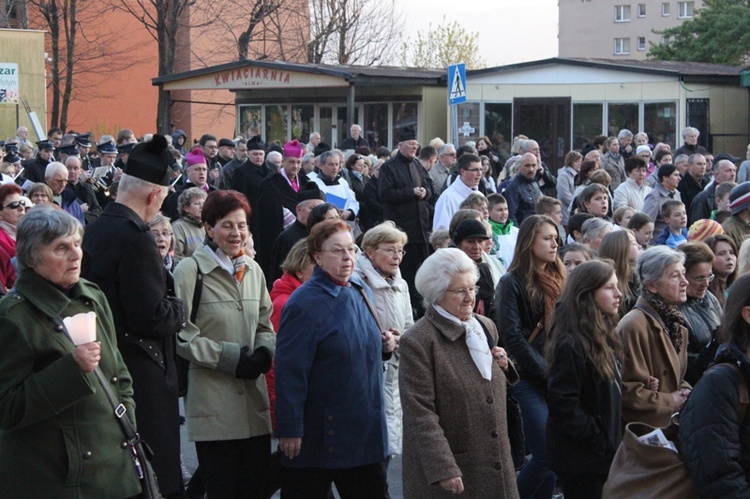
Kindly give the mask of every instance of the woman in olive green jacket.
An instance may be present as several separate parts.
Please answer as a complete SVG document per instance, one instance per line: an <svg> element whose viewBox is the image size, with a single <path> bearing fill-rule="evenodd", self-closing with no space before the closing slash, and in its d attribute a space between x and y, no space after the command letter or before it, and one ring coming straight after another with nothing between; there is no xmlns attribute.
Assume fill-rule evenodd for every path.
<svg viewBox="0 0 750 499"><path fill-rule="evenodd" d="M125 439L112 408L92 371L98 366L111 384L111 389L125 406L130 417L134 418L131 379L117 348L112 316L106 299L97 286L79 278L81 257L80 243L83 230L79 222L64 211L42 206L33 209L19 222L17 236L17 257L21 272L14 289L0 301L0 457L0 496L16 498L114 498L131 497L141 492L128 445L121 446ZM75 346L53 319L94 311L97 317L96 341Z"/></svg>

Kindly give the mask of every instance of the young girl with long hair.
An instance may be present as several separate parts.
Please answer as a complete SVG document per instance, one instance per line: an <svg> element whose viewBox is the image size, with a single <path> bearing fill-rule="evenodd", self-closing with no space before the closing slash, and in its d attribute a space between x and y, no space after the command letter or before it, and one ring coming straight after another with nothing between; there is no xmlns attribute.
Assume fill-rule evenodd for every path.
<svg viewBox="0 0 750 499"><path fill-rule="evenodd" d="M520 496L526 498L551 498L556 480L547 463L545 449L545 437L548 412L546 398L547 382L544 350L554 311L555 304L560 296L565 279L565 270L557 252L559 237L556 224L550 217L543 215L534 215L525 219L519 229L518 238L511 266L498 284L498 298L495 319L501 340L515 364L521 379L511 390L511 394L520 403L526 444L530 448L532 457L524 466L517 479Z"/></svg>
<svg viewBox="0 0 750 499"><path fill-rule="evenodd" d="M618 278L614 268L608 262L593 260L579 265L570 275L555 311L554 321L546 347L546 357L548 369L548 396L549 412L547 440L547 450L550 466L555 472L566 499L600 498L613 458L621 440L621 381L620 366L623 351L622 342L615 329L619 317L618 310L622 296L618 286Z"/></svg>
<svg viewBox="0 0 750 499"><path fill-rule="evenodd" d="M635 270L637 259L641 252L641 248L630 230L624 229L607 234L602 240L599 250L598 256L603 259L612 259L617 277L619 288L623 295L620 301L619 315L623 316L633 308L639 295L639 284Z"/></svg>
<svg viewBox="0 0 750 499"><path fill-rule="evenodd" d="M737 277L737 255L738 251L735 243L733 239L726 235L722 234L708 237L705 241L714 254L715 258L713 266L714 279L709 285L709 291L714 294L723 308L726 299L727 291Z"/></svg>

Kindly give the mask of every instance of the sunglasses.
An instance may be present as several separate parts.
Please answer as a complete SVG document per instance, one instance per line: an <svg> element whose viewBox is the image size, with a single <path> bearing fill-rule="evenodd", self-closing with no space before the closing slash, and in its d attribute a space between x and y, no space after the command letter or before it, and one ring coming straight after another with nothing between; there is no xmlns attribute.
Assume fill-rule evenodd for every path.
<svg viewBox="0 0 750 499"><path fill-rule="evenodd" d="M22 201L15 201L10 203L4 207L2 208L5 209L9 208L11 209L16 210L20 207L23 207L25 210L25 206Z"/></svg>

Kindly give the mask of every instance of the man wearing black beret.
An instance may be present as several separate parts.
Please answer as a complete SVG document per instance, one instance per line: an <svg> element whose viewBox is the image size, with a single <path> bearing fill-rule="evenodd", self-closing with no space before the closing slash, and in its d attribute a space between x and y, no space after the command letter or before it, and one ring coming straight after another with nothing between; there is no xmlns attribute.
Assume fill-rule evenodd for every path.
<svg viewBox="0 0 750 499"><path fill-rule="evenodd" d="M132 377L139 434L154 451L153 466L159 480L160 492L166 497L183 492L180 458L179 412L175 363L175 336L186 324L186 310L183 302L168 291L175 288L166 272L148 224L157 214L167 194L171 176L171 160L165 137L156 134L151 141L135 145L129 155L120 183L116 201L109 203L98 218L87 226L82 246L83 252L81 275L99 286L106 296L112 311L120 352Z"/></svg>

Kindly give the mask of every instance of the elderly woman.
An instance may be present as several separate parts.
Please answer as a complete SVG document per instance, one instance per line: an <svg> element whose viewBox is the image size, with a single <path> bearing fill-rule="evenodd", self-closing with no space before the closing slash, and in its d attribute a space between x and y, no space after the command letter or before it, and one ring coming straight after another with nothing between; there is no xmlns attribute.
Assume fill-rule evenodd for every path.
<svg viewBox="0 0 750 499"><path fill-rule="evenodd" d="M23 192L21 188L15 184L5 184L0 186L0 245L12 258L16 253L15 247L16 233L16 226L26 212L26 208L22 198Z"/></svg>
<svg viewBox="0 0 750 499"><path fill-rule="evenodd" d="M173 230L169 218L162 213L158 213L149 223L149 228L156 241L157 248L164 264L166 270L171 273L174 269L177 263L171 254L174 248Z"/></svg>
<svg viewBox="0 0 750 499"><path fill-rule="evenodd" d="M718 347L716 332L721 323L722 309L720 302L709 290L709 286L714 278L712 268L715 258L710 248L704 242L690 242L682 245L677 249L685 255L685 276L688 282L686 290L687 301L678 307L686 323L688 330L687 360L688 364L685 379L693 385L698 381L713 359Z"/></svg>
<svg viewBox="0 0 750 499"><path fill-rule="evenodd" d="M408 239L406 234L397 228L393 222L387 221L376 226L365 233L361 244L363 252L359 256L355 264L355 274L371 288L375 299L373 304L382 327L402 334L414 324L407 282L401 277L399 268ZM388 429L388 456L401 454L402 440L402 412L398 387L398 370L399 354L395 353L385 365L384 381L385 391L385 406Z"/></svg>
<svg viewBox="0 0 750 499"><path fill-rule="evenodd" d="M641 422L658 427L667 427L672 414L680 410L691 389L690 385L684 381L687 366L688 334L685 321L678 307L687 300L686 290L689 282L685 277L684 254L664 246L655 246L644 251L638 258L637 271L641 284L641 294L634 308L620 322L617 329L623 340L625 353L622 377L623 389L623 418L625 422Z"/></svg>
<svg viewBox="0 0 750 499"><path fill-rule="evenodd" d="M387 492L384 463L388 452L383 387L382 353L392 352L397 343L391 333L381 329L370 307L373 299L369 289L354 273L356 250L349 227L343 220L330 220L314 225L307 239L308 255L316 262L311 279L294 292L284 307L279 330L275 370L276 382L276 434L279 438L284 476L281 495L286 498L325 498L333 481L342 498L384 497Z"/></svg>
<svg viewBox="0 0 750 499"><path fill-rule="evenodd" d="M276 338L270 323L272 307L262 271L255 261L245 256L244 249L248 233L249 206L244 196L236 191L222 190L211 192L201 212L207 235L205 245L197 249L192 257L182 260L175 270L176 294L187 303L191 320L179 335L178 354L189 361L188 388L185 398L186 420L189 439L195 443L201 473L208 497L245 497L266 498L266 470L270 464L271 444L271 427L266 383L263 375L271 368ZM200 291L200 302L195 300L196 289ZM202 285L198 284L198 276L202 277Z"/></svg>
<svg viewBox="0 0 750 499"><path fill-rule="evenodd" d="M453 248L439 250L428 258L418 270L415 283L427 306L426 315L412 327L402 340L399 380L404 416L404 449L403 472L404 496L410 498L446 497L451 493L473 498L519 498L508 436L506 410L506 393L508 380L515 382L518 378L503 349L497 347L498 335L493 323L487 318L473 314L478 273L476 265L463 251Z"/></svg>
<svg viewBox="0 0 750 499"><path fill-rule="evenodd" d="M198 187L192 187L185 190L179 195L178 202L178 207L180 218L172 224L174 236L174 257L177 263L184 258L191 256L203 243L205 236L205 231L201 217L201 212L207 196L206 192Z"/></svg>
<svg viewBox="0 0 750 499"><path fill-rule="evenodd" d="M35 183L28 189L27 196L31 201L35 205L42 203L51 203L54 195L51 189L47 184L41 183Z"/></svg>
<svg viewBox="0 0 750 499"><path fill-rule="evenodd" d="M609 222L601 218L593 218L583 222L581 235L583 243L587 245L595 255L598 253L603 238L614 230L614 226Z"/></svg>
<svg viewBox="0 0 750 499"><path fill-rule="evenodd" d="M680 418L681 455L689 473L698 496L707 498L730 497L750 497L750 442L747 438L750 427L750 419L741 417L737 409L743 405L740 401L750 383L750 328L748 311L750 307L750 276L745 275L736 282L728 298L722 324L720 328L720 341L729 343L717 355L715 360L721 367L712 369L704 375L687 401ZM729 368L720 365L725 363L735 364Z"/></svg>
<svg viewBox="0 0 750 499"><path fill-rule="evenodd" d="M3 495L10 497L131 497L140 494L140 486L128 446L122 447L124 436L108 399L93 372L98 366L129 415L134 413L131 378L118 350L112 316L107 300L99 288L80 278L82 225L64 211L45 206L33 209L17 226L18 264L22 270L13 292L0 302L0 346L4 352L0 364L0 456ZM56 324L57 319L89 312L96 313L96 340L75 345Z"/></svg>

